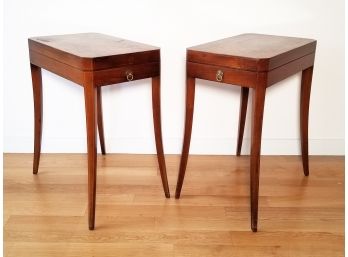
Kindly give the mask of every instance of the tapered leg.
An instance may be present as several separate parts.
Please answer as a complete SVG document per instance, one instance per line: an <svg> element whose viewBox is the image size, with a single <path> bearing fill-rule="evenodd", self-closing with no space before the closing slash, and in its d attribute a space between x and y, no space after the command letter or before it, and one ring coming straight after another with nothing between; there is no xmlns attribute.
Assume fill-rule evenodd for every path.
<svg viewBox="0 0 348 257"><path fill-rule="evenodd" d="M104 133L103 122L103 115L102 104L101 87L97 87L97 119L99 136L101 149L102 154L104 155L106 154L105 147Z"/></svg>
<svg viewBox="0 0 348 257"><path fill-rule="evenodd" d="M187 77L186 82L186 110L185 123L184 140L183 145L180 165L177 184L176 189L175 198L180 198L180 195L182 187L186 169L189 151L191 137L193 117L194 108L195 88L195 78L189 77Z"/></svg>
<svg viewBox="0 0 348 257"><path fill-rule="evenodd" d="M153 115L154 129L156 145L158 162L161 176L162 183L165 195L168 198L170 198L170 194L169 189L167 176L166 169L164 154L162 138L161 119L161 112L160 89L160 77L158 76L152 78L152 95Z"/></svg>
<svg viewBox="0 0 348 257"><path fill-rule="evenodd" d="M41 68L32 64L30 65L31 69L32 82L33 88L34 110L34 149L33 170L33 174L37 174L39 166L41 149L42 133L42 112L43 114L42 107L42 81Z"/></svg>
<svg viewBox="0 0 348 257"><path fill-rule="evenodd" d="M97 131L96 116L96 100L97 90L93 83L93 75L87 72L86 71L85 78L84 92L85 100L86 117L87 133L88 161L88 209L89 229L92 230L94 229L95 219L95 213L96 191L96 166L97 162L96 158L97 154L96 145L96 135Z"/></svg>
<svg viewBox="0 0 348 257"><path fill-rule="evenodd" d="M252 113L251 143L250 168L250 189L251 211L251 228L253 232L257 232L258 208L259 184L260 157L261 144L262 126L264 106L266 86L261 85L253 90Z"/></svg>
<svg viewBox="0 0 348 257"><path fill-rule="evenodd" d="M313 66L302 71L301 89L300 104L300 125L301 141L302 159L303 169L305 176L309 176L308 155L308 128L309 108L310 98L311 86L313 70Z"/></svg>
<svg viewBox="0 0 348 257"><path fill-rule="evenodd" d="M236 155L240 157L242 145L244 132L246 115L247 111L248 98L249 92L249 88L247 87L241 87L240 109L239 120L238 135L237 144Z"/></svg>

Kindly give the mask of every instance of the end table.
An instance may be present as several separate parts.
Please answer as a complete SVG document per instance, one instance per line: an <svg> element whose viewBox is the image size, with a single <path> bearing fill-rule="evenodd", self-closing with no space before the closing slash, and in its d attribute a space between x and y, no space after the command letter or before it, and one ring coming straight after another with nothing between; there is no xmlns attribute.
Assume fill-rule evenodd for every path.
<svg viewBox="0 0 348 257"><path fill-rule="evenodd" d="M191 136L194 106L195 88L195 82L196 78L241 86L241 97L240 114L237 149L237 155L240 155L243 137L249 90L251 88L253 92L252 101L252 113L250 167L251 230L257 232L259 182L260 157L262 125L266 88L298 72L302 72L300 107L300 124L303 168L305 176L309 175L308 160L308 121L310 93L316 46L316 41L311 39L255 34L244 34L240 35L200 45L187 48L186 77L186 115L183 148L175 197L179 199L186 169Z"/></svg>
<svg viewBox="0 0 348 257"><path fill-rule="evenodd" d="M95 226L96 178L96 165L97 159L96 142L97 126L98 130L102 153L105 154L105 149L103 125L101 89L102 86L147 78L152 78L152 95L153 117L157 155L164 192L166 197L170 197L163 150L161 126L160 93L160 49L155 47L131 41L96 33L74 34L28 38L34 101L35 127L33 174L38 172L41 148L42 126L42 85L41 68L45 69L76 83L84 88L84 93L86 114L88 157L88 205L89 229L93 230Z"/></svg>

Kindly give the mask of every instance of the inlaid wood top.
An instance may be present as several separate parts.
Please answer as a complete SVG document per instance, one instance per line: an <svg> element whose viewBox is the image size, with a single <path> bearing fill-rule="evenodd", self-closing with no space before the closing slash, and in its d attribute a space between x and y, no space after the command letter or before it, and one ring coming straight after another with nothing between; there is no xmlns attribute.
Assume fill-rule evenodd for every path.
<svg viewBox="0 0 348 257"><path fill-rule="evenodd" d="M316 40L310 39L269 35L255 34L242 34L236 36L191 47L187 49L188 61L216 65L229 66L227 67L256 71L254 70L263 71L270 70L294 60L315 52L316 44Z"/></svg>
<svg viewBox="0 0 348 257"><path fill-rule="evenodd" d="M89 58L105 57L106 56L126 54L130 53L157 50L158 47L148 45L107 35L96 33L82 33L78 34L58 35L52 36L34 37L29 39L31 40L50 47L75 55L80 57Z"/></svg>
<svg viewBox="0 0 348 257"><path fill-rule="evenodd" d="M119 38L97 33L83 33L79 34L73 34L35 37L29 38L29 46L30 50L70 65L76 68L87 70L103 69L130 64L134 64L146 62L152 62L159 61L159 48L154 46L149 45Z"/></svg>

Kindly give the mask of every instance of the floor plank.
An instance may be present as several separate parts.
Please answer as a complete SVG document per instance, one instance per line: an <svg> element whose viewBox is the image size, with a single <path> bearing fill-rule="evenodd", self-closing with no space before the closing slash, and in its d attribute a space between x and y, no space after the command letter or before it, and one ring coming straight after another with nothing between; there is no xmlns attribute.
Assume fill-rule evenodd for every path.
<svg viewBox="0 0 348 257"><path fill-rule="evenodd" d="M250 233L249 192L249 158L245 156L190 156L181 200L164 198L155 155L140 155L108 154L104 156L98 156L98 176L96 222L96 231L89 231L87 225L87 167L85 154L42 154L38 176L32 174L32 154L4 154L4 256L57 256L61 257L70 256L197 256L287 256L344 256L344 157L330 156L310 156L310 177L303 177L300 156L262 156L261 163L259 222L259 233ZM166 155L169 185L174 194L180 155Z"/></svg>

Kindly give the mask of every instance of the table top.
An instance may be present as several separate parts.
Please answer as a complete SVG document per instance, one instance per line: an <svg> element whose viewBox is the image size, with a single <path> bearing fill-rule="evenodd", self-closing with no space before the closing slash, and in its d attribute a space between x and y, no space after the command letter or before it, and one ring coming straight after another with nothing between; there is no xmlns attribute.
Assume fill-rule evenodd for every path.
<svg viewBox="0 0 348 257"><path fill-rule="evenodd" d="M148 51L154 50L158 50L160 48L153 46L128 40L98 33L81 33L77 34L72 34L36 37L33 37L29 39L38 43L63 51L70 54L85 58L93 58L109 56L126 54L130 53Z"/></svg>
<svg viewBox="0 0 348 257"><path fill-rule="evenodd" d="M257 34L249 33L251 34L243 34L203 44L187 48L188 54L188 61L218 65L224 65L229 66L232 68L237 68L249 70L256 70L261 71L273 69L286 63L312 53L315 52L316 44L316 40L303 38L289 37L269 35ZM215 60L220 56L220 60Z"/></svg>
<svg viewBox="0 0 348 257"><path fill-rule="evenodd" d="M126 65L150 62L159 62L160 59L159 48L154 46L115 37L98 33L80 33L78 34L73 34L33 37L28 39L29 43L29 49L41 55L43 55L82 70L95 70L111 68Z"/></svg>

